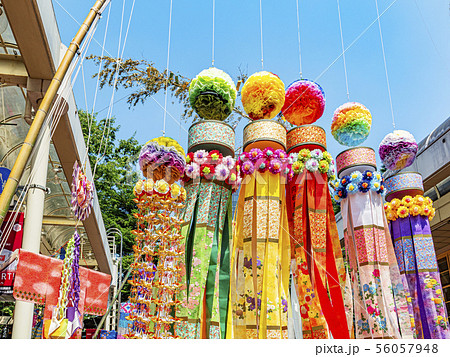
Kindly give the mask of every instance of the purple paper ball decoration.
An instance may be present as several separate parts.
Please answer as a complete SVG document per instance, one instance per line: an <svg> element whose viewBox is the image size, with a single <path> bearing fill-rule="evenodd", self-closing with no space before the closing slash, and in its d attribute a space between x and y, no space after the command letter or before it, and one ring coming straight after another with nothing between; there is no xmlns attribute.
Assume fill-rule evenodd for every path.
<svg viewBox="0 0 450 357"><path fill-rule="evenodd" d="M390 170L400 170L409 166L413 163L417 153L418 146L412 134L403 130L394 130L394 132L386 135L379 145L379 154L382 161L386 168Z"/></svg>

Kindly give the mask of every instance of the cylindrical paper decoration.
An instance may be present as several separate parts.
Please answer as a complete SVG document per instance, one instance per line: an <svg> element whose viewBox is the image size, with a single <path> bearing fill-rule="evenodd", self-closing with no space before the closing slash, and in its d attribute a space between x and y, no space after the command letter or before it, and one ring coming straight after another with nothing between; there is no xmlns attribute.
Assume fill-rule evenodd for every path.
<svg viewBox="0 0 450 357"><path fill-rule="evenodd" d="M312 150L316 148L326 150L326 134L324 129L318 126L314 125L302 125L292 129L287 132L287 144L288 152L294 152L299 150L298 147L304 147Z"/></svg>
<svg viewBox="0 0 450 357"><path fill-rule="evenodd" d="M213 67L202 71L191 81L189 88L189 98L191 106L201 118L212 120L224 120L230 115L234 107L236 96L236 90L235 85L230 76L221 70Z"/></svg>
<svg viewBox="0 0 450 357"><path fill-rule="evenodd" d="M241 99L244 109L252 120L265 119L272 119L279 113L285 102L285 93L284 84L277 75L266 71L263 71L252 74L246 81L241 92Z"/></svg>
<svg viewBox="0 0 450 357"><path fill-rule="evenodd" d="M333 137L341 144L347 146L355 146L360 144L365 141L370 131L372 120L371 112L362 104L354 102L350 102L342 105L334 112L331 128Z"/></svg>
<svg viewBox="0 0 450 357"><path fill-rule="evenodd" d="M403 196L394 198L385 204L386 216L389 222L390 230L407 298L412 327L414 332L414 337L430 339L450 338L447 313L442 288L429 221L433 219L435 212L431 199L420 194L413 196L406 193L414 192L414 187L408 192L406 185L402 185L404 190L399 192L403 192ZM416 181L414 186L418 186Z"/></svg>
<svg viewBox="0 0 450 357"><path fill-rule="evenodd" d="M344 151L337 155L336 159L336 163L338 175L339 178L349 174L354 171L356 166L361 171L372 170L372 171L377 169L375 152L372 148L366 147L355 147L357 148L348 149Z"/></svg>
<svg viewBox="0 0 450 357"><path fill-rule="evenodd" d="M394 130L393 132L386 135L381 142L379 146L379 155L386 168L390 170L401 170L411 165L416 157L418 146L412 134L403 130Z"/></svg>
<svg viewBox="0 0 450 357"><path fill-rule="evenodd" d="M407 195L413 196L418 195L422 195L424 192L423 183L421 174L414 172L407 172L405 173L400 173L389 177L385 179L386 197L386 201L390 201L395 198L401 198Z"/></svg>
<svg viewBox="0 0 450 357"><path fill-rule="evenodd" d="M232 214L231 209L231 197L232 191L238 188L241 180L238 167L234 158L230 156L224 156L217 150L208 151L202 150L188 153L186 160L187 164L185 175L185 185L187 192L187 203L182 215L184 222L181 233L184 238L184 245L186 253L185 269L182 270L183 280L185 284L178 297L181 302L177 312L177 317L180 321L177 326L177 334L182 338L208 338L212 339L225 338L226 328L226 314L228 302L230 270L230 252Z"/></svg>
<svg viewBox="0 0 450 357"><path fill-rule="evenodd" d="M302 324L302 336L296 336L310 339L325 338L330 337L329 332L336 338L349 338L349 333L344 327L346 320L344 302L342 293L345 285L345 269L328 184L328 178L335 179L334 161L328 152L318 148L316 140L325 146L326 142L325 132L320 132L319 140L306 136L299 136L294 144L293 151L290 155L292 159L293 179L289 182L287 190L287 202L291 241L293 282L298 299ZM311 129L319 128L310 125ZM309 126L298 127L305 128Z"/></svg>
<svg viewBox="0 0 450 357"><path fill-rule="evenodd" d="M198 150L218 150L225 156L229 155L234 157L235 133L233 128L228 124L223 122L210 120L196 122L190 126L188 133L188 152L194 152Z"/></svg>
<svg viewBox="0 0 450 357"><path fill-rule="evenodd" d="M262 338L288 338L287 315L289 303L290 247L285 196L285 183L291 172L288 156L284 150L267 146L264 150L257 148L247 149L239 158L239 164L243 177L235 217L230 273L230 300L228 312L227 338L246 338L251 339Z"/></svg>
<svg viewBox="0 0 450 357"><path fill-rule="evenodd" d="M315 82L307 80L297 80L288 86L285 97L285 101L282 112L287 121L294 125L301 125L313 123L321 117L324 111L325 105L325 96L321 87Z"/></svg>
<svg viewBox="0 0 450 357"><path fill-rule="evenodd" d="M273 120L257 120L259 121L254 121L248 124L244 127L243 142L244 146L244 150L248 151L254 148L258 148L262 150L266 147L271 147L274 149L286 149L286 128L280 123Z"/></svg>
<svg viewBox="0 0 450 357"><path fill-rule="evenodd" d="M181 285L180 271L184 253L180 233L182 221L179 217L186 198L186 190L177 183L169 183L165 178L174 181L175 173L184 173L184 157L180 157L182 150L178 143L173 140L169 141L164 137L148 143L143 147L139 161L147 180L138 181L134 189L138 211L135 215L137 219L137 229L132 232L135 236L133 271L130 298L133 308L128 319L134 322L126 338L145 338L168 339L177 338L175 325L178 320L175 316L176 307L179 303L176 296ZM159 167L164 167L164 171L159 171ZM162 176L161 172L167 173Z"/></svg>
<svg viewBox="0 0 450 357"><path fill-rule="evenodd" d="M347 325L350 331L355 331L355 338L412 338L412 332L406 298L386 219L384 215L382 197L384 187L381 174L376 171L367 170L363 171L361 166L355 166L352 174L343 176L339 181L334 183L334 199L341 203L341 211L343 223L346 254L346 259L348 263L348 277L346 287L346 297L350 291L354 299L346 301Z"/></svg>

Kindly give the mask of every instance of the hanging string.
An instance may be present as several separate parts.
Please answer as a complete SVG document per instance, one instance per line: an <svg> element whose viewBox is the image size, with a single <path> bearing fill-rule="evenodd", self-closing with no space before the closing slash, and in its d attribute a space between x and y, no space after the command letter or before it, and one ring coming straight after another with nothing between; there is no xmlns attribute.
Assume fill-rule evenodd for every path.
<svg viewBox="0 0 450 357"><path fill-rule="evenodd" d="M347 74L346 61L344 44L343 39L343 35L341 19L340 5L339 0L337 0L338 13L339 17L339 22L340 32L341 42L342 52L344 67L345 81L346 85L347 97L350 102L349 93L348 78Z"/></svg>
<svg viewBox="0 0 450 357"><path fill-rule="evenodd" d="M263 28L262 11L262 0L260 0L260 29L261 47L261 63L262 69L264 69L264 65L263 46Z"/></svg>
<svg viewBox="0 0 450 357"><path fill-rule="evenodd" d="M381 23L379 13L378 3L377 0L375 0L376 8L377 12L378 22L382 52L384 64L386 80L387 82L387 86L389 99L392 118L392 123L394 130L395 128L395 123L393 107L390 88L390 84L388 74L386 58L385 53L384 44L382 34Z"/></svg>
<svg viewBox="0 0 450 357"><path fill-rule="evenodd" d="M298 0L296 0L297 12L297 19L298 37L298 41L299 59L299 67L300 73L299 71L300 77L300 79L304 79L302 77L302 66L301 49L300 32L300 28L299 9L299 4Z"/></svg>
<svg viewBox="0 0 450 357"><path fill-rule="evenodd" d="M212 67L214 67L215 57L214 59L215 51L215 0L213 0L213 4L212 23Z"/></svg>
<svg viewBox="0 0 450 357"><path fill-rule="evenodd" d="M171 0L170 3L169 24L168 37L167 62L166 67L166 75L165 96L164 110L163 125L163 136L165 136L166 126L167 101L168 91L169 71L170 46L171 34L172 11L172 2L174 1Z"/></svg>

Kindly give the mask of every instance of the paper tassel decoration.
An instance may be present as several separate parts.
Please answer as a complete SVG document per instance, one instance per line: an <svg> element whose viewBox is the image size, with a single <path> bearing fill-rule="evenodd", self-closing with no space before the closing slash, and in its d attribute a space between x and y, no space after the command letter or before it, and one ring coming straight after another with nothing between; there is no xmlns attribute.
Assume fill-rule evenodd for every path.
<svg viewBox="0 0 450 357"><path fill-rule="evenodd" d="M269 130L264 130L264 126L273 123L283 128L282 124L272 121L266 120L253 122L247 126L255 125L260 131L259 142L256 134L247 137L252 137L252 145L244 141L245 152L240 155L238 164L243 177L234 222L233 246L231 254L230 281L230 302L228 311L227 338L245 338L249 339L288 338L287 323L287 312L290 304L289 291L290 248L285 195L285 184L291 172L289 158L284 149L285 137L271 139ZM279 144L278 139L282 140L284 144Z"/></svg>
<svg viewBox="0 0 450 357"><path fill-rule="evenodd" d="M130 302L135 304L127 319L134 321L129 333L123 336L129 338L144 338L167 339L178 338L175 332L177 319L175 315L176 308L179 303L176 297L181 285L180 273L184 252L182 248L180 231L182 222L180 218L180 211L184 206L186 191L175 181L184 173L185 165L184 153L178 143L172 139L161 137L149 142L142 148L139 161L142 170L147 179L138 181L134 189L138 211L136 215L138 228L132 232L135 236L133 271Z"/></svg>
<svg viewBox="0 0 450 357"><path fill-rule="evenodd" d="M284 84L277 75L266 71L262 71L253 74L248 78L243 87L241 93L241 99L244 109L252 120L265 119L272 119L279 113L285 102L285 93Z"/></svg>
<svg viewBox="0 0 450 357"><path fill-rule="evenodd" d="M225 120L231 113L234 107L236 96L236 90L235 85L230 76L221 70L213 67L202 71L191 81L189 89L189 98L191 106L201 118L212 120Z"/></svg>
<svg viewBox="0 0 450 357"><path fill-rule="evenodd" d="M340 338L349 338L349 332L343 326L346 320L344 304L342 295L345 284L345 269L327 180L335 179L335 172L334 161L329 153L323 149L322 143L326 143L325 131L321 128L315 126L303 125L301 135L297 135L299 130L294 129L288 132L292 161L293 179L289 182L287 190L287 202L291 241L293 284L299 304L302 330L301 335L294 337L310 339Z"/></svg>
<svg viewBox="0 0 450 357"><path fill-rule="evenodd" d="M322 116L325 106L325 96L321 87L315 82L307 80L297 80L288 86L285 96L285 102L281 111L287 121L294 125L312 124Z"/></svg>
<svg viewBox="0 0 450 357"><path fill-rule="evenodd" d="M81 168L76 161L73 167L73 178L71 187L71 191L72 199L71 198L72 209L77 219L82 221L86 219L89 215L92 207L93 199L93 195L94 189L93 185L86 177Z"/></svg>
<svg viewBox="0 0 450 357"><path fill-rule="evenodd" d="M370 131L372 120L371 112L362 104L354 102L350 102L342 105L334 112L331 128L333 137L342 145L349 146L356 146L365 141Z"/></svg>
<svg viewBox="0 0 450 357"><path fill-rule="evenodd" d="M393 132L386 135L381 142L379 146L379 155L386 168L390 170L401 170L411 165L416 157L418 146L412 134L403 130L394 130Z"/></svg>
<svg viewBox="0 0 450 357"><path fill-rule="evenodd" d="M347 162L345 167L337 166L340 173L340 180L334 183L334 197L341 205L341 211L343 222L346 256L348 267L348 282L346 286L346 297L353 296L345 301L348 329L355 332L355 338L412 338L412 333L404 286L401 280L400 274L386 219L383 210L382 196L384 192L384 186L381 174L377 171L365 170L359 170L363 165L358 166L358 162L364 161L364 155L359 158L354 157L353 163ZM337 160L342 165L343 161Z"/></svg>
<svg viewBox="0 0 450 357"><path fill-rule="evenodd" d="M241 180L239 169L234 158L234 130L224 122L212 121L204 121L193 124L189 130L189 152L186 158L185 185L187 193L187 202L181 216L184 221L182 232L186 254L185 267L182 274L184 284L179 295L180 305L176 314L180 321L177 326L177 334L182 338L205 338L209 339L226 338L226 313L228 302L230 266L230 244L232 237L231 195L239 186Z"/></svg>
<svg viewBox="0 0 450 357"><path fill-rule="evenodd" d="M415 173L405 173L386 178L387 200L384 207L388 221L393 242L407 299L411 322L415 338L424 339L450 339L450 332L448 324L448 319L439 271L436 259L435 250L429 222L433 219L435 212L430 198L421 196L423 192L417 192L417 185L413 181L422 181L420 175Z"/></svg>

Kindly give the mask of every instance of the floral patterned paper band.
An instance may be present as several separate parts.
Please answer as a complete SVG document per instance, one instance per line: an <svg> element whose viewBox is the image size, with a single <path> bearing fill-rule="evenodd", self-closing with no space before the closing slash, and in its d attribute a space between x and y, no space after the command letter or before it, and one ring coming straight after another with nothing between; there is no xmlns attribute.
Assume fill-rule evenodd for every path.
<svg viewBox="0 0 450 357"><path fill-rule="evenodd" d="M366 147L354 147L356 148L349 149L342 152L336 156L336 163L338 175L345 169L361 165L371 166L376 170L376 161L375 152L372 148Z"/></svg>
<svg viewBox="0 0 450 357"><path fill-rule="evenodd" d="M210 120L205 120L192 124L188 133L188 150L190 152L201 149L207 150L213 148L218 149L225 155L234 155L235 137L235 133L232 127L228 124L220 121Z"/></svg>
<svg viewBox="0 0 450 357"><path fill-rule="evenodd" d="M308 144L317 145L326 150L326 133L324 129L318 126L314 125L303 125L292 129L287 132L287 144L288 152L290 152L297 147Z"/></svg>
<svg viewBox="0 0 450 357"><path fill-rule="evenodd" d="M273 120L260 120L252 122L244 127L243 141L244 145L244 149L251 144L258 142L265 143L267 147L270 145L274 146L274 143L277 143L281 148L286 149L286 130L284 126L280 123Z"/></svg>
<svg viewBox="0 0 450 357"><path fill-rule="evenodd" d="M385 182L386 192L386 200L389 201L396 196L411 194L423 194L424 191L422 177L419 173L409 172L407 173L402 173L394 175L390 177L386 178ZM401 198L400 196L396 198Z"/></svg>

